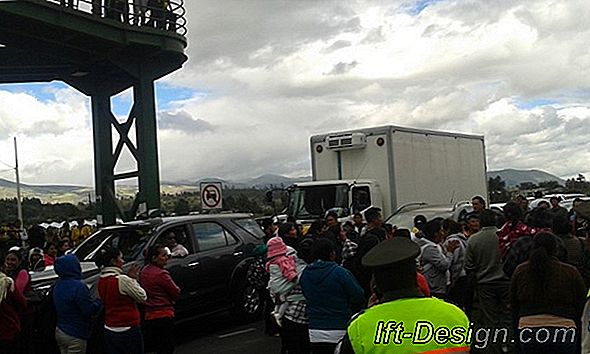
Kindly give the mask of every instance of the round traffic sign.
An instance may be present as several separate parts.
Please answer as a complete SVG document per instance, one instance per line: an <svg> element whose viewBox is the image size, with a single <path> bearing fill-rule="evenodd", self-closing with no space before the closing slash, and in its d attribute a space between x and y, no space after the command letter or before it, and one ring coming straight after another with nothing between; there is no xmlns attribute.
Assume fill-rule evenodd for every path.
<svg viewBox="0 0 590 354"><path fill-rule="evenodd" d="M219 208L221 204L221 191L218 185L214 184L208 184L202 188L201 193L201 198L202 202L205 207L213 209L215 208Z"/></svg>

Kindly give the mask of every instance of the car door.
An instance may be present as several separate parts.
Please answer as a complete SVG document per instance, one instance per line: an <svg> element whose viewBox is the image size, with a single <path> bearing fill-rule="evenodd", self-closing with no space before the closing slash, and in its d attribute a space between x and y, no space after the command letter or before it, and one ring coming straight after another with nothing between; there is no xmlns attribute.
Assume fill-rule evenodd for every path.
<svg viewBox="0 0 590 354"><path fill-rule="evenodd" d="M199 276L200 268L199 256L195 251L196 248L193 241L189 224L181 224L164 228L157 238L156 243L161 244L165 244L163 238L167 236L170 231L174 231L180 243L184 245L188 251L188 255L184 257L173 257L169 258L166 268L175 282L181 288L181 294L176 304L176 308L177 314L181 314L191 313L195 310L196 304L200 301L197 289L198 285L196 281Z"/></svg>
<svg viewBox="0 0 590 354"><path fill-rule="evenodd" d="M243 251L240 250L241 242L224 227L221 223L213 221L203 221L192 223L193 232L198 248L198 252L201 270L201 276L196 280L198 289L199 298L203 301L202 305L212 311L219 309L219 307L230 303L230 288L232 273L235 267L244 257Z"/></svg>

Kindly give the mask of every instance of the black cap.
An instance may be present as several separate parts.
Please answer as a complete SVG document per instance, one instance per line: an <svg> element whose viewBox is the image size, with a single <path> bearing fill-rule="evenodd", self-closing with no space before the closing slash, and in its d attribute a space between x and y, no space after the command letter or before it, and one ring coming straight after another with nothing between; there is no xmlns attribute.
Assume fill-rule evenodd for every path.
<svg viewBox="0 0 590 354"><path fill-rule="evenodd" d="M420 249L418 245L412 241L406 238L397 238L383 241L371 249L362 259L362 265L368 267L375 268L388 266L404 262L415 259L420 254Z"/></svg>

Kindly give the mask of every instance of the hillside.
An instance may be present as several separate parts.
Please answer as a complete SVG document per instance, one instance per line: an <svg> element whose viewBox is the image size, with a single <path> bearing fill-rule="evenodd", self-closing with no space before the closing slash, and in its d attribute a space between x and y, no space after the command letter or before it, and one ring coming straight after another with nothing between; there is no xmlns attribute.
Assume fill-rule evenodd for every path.
<svg viewBox="0 0 590 354"><path fill-rule="evenodd" d="M244 189L254 188L261 189L266 189L271 187L286 187L295 182L308 181L312 179L309 177L293 178L277 175L268 174L255 178L246 180L238 181L225 180L220 178L202 178L195 181L162 182L161 188L161 192L165 194L179 194L185 192L197 192L200 182L222 182L225 188ZM76 204L82 202L88 202L90 197L94 202L94 188L90 186L46 185L39 185L21 184L21 194L22 198L33 197L39 198L43 202L57 203L64 202ZM16 183L0 178L0 199L16 197ZM117 190L118 196L131 197L136 193L136 187L132 185L119 185Z"/></svg>
<svg viewBox="0 0 590 354"><path fill-rule="evenodd" d="M487 175L489 179L490 178L494 178L500 176L502 180L506 182L506 187L514 187L524 182L531 182L537 184L541 182L556 181L563 185L565 184L565 180L547 172L539 170L526 170L506 169L503 170L493 171L488 171Z"/></svg>

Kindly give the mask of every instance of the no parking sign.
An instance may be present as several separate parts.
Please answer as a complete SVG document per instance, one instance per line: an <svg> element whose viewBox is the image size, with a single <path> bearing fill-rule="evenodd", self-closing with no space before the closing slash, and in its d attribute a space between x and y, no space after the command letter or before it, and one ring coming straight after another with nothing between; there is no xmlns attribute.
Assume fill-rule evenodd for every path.
<svg viewBox="0 0 590 354"><path fill-rule="evenodd" d="M222 209L222 183L218 182L201 182L200 185L201 203L202 209Z"/></svg>

